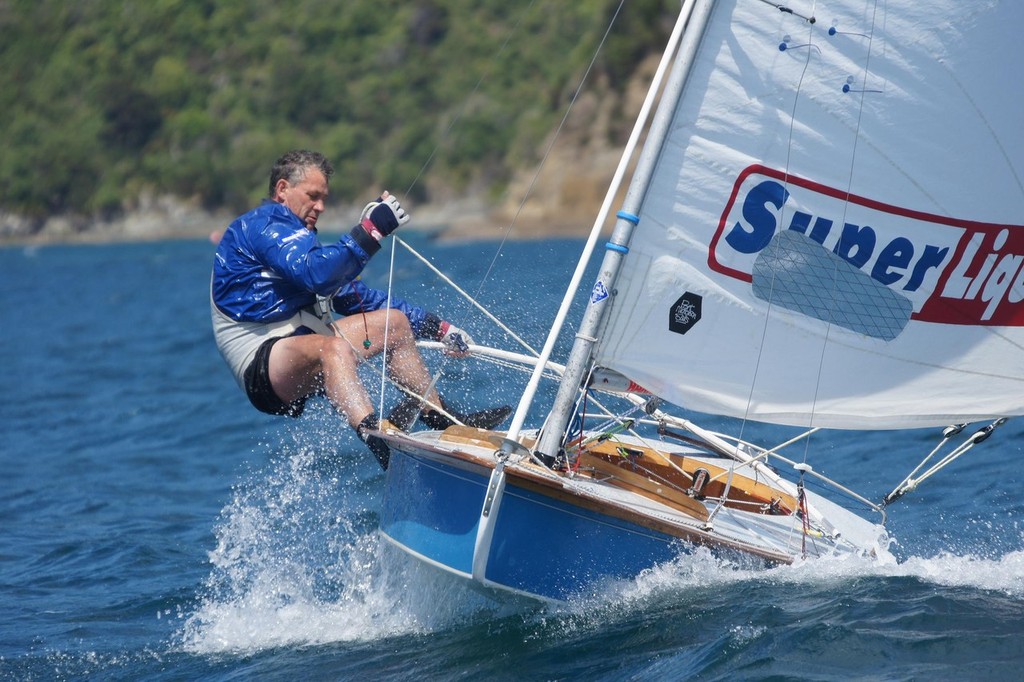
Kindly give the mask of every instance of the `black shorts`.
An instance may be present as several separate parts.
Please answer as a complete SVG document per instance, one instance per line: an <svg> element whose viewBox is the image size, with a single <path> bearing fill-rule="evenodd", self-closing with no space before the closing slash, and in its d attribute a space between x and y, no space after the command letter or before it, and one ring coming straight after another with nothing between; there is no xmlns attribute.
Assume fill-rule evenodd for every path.
<svg viewBox="0 0 1024 682"><path fill-rule="evenodd" d="M274 343L285 337L276 337L267 340L260 345L253 360L244 372L244 385L246 393L252 405L262 412L274 415L287 416L297 418L302 414L309 395L289 403L282 401L273 390L269 376L269 361L270 353Z"/></svg>

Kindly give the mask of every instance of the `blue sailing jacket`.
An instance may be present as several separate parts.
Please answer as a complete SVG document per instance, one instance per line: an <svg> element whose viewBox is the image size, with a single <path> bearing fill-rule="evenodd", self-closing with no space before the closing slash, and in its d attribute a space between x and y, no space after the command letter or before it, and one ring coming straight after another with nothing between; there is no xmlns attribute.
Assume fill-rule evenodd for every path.
<svg viewBox="0 0 1024 682"><path fill-rule="evenodd" d="M316 295L331 297L333 309L342 316L382 309L387 303L387 293L367 286L356 279L371 257L381 246L358 225L335 244L321 245L315 231L308 229L302 221L284 205L266 201L258 207L239 217L229 225L220 242L214 258L212 285L213 301L220 311L237 321L272 323L288 319L316 302ZM440 319L422 308L392 296L391 307L401 310L409 319L415 334L418 338L436 337Z"/></svg>

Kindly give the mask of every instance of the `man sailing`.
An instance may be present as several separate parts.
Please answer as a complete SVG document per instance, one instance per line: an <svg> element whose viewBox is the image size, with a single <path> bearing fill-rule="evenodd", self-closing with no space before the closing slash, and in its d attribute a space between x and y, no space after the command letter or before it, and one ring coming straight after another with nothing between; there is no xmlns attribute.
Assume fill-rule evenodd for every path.
<svg viewBox="0 0 1024 682"><path fill-rule="evenodd" d="M512 412L508 405L469 414L455 413L442 401L415 344L417 338L443 341L450 355L466 357L473 339L464 331L420 307L392 297L389 311L386 292L368 287L357 278L384 238L410 219L395 197L386 192L365 207L358 224L335 244L321 245L315 225L325 208L333 167L326 157L315 151L293 150L281 156L271 169L268 200L230 223L219 243L214 260L211 291L211 315L217 346L239 384L256 408L269 414L299 417L309 397L321 393L343 415L386 470L390 454L387 444L373 434L382 424L357 373L358 364L386 350L388 375L409 394L389 416L399 428L408 429L418 412L420 421L434 429L443 429L457 422L481 428L494 428Z"/></svg>

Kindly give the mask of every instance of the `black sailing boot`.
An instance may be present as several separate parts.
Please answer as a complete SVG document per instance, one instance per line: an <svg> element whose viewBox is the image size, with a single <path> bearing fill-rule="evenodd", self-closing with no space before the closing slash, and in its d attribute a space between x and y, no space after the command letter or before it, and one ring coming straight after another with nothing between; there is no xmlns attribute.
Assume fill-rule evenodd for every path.
<svg viewBox="0 0 1024 682"><path fill-rule="evenodd" d="M378 417L375 413L371 413L364 418L356 428L357 433L377 459L383 470L387 470L390 458L390 448L384 440L376 436L369 433L369 431L379 430L380 426L380 422Z"/></svg>
<svg viewBox="0 0 1024 682"><path fill-rule="evenodd" d="M467 426L489 430L494 428L504 421L514 409L507 405L485 409L480 411L464 414L455 411L442 400L441 405L445 411L451 414L460 422ZM429 428L436 430L443 430L455 424L453 420L433 409L426 407L419 415L419 421Z"/></svg>
<svg viewBox="0 0 1024 682"><path fill-rule="evenodd" d="M399 429L407 432L413 425L423 406L418 398L410 396L406 396L389 412L387 419L389 422Z"/></svg>

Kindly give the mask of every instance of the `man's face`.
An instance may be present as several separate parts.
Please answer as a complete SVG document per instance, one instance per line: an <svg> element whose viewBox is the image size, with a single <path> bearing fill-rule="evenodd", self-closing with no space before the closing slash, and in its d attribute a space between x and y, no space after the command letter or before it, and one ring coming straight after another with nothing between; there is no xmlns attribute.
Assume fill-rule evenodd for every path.
<svg viewBox="0 0 1024 682"><path fill-rule="evenodd" d="M316 168L308 168L301 180L294 185L284 179L278 180L274 199L288 207L310 229L314 229L319 216L324 211L326 199L329 193L327 180L321 171Z"/></svg>

